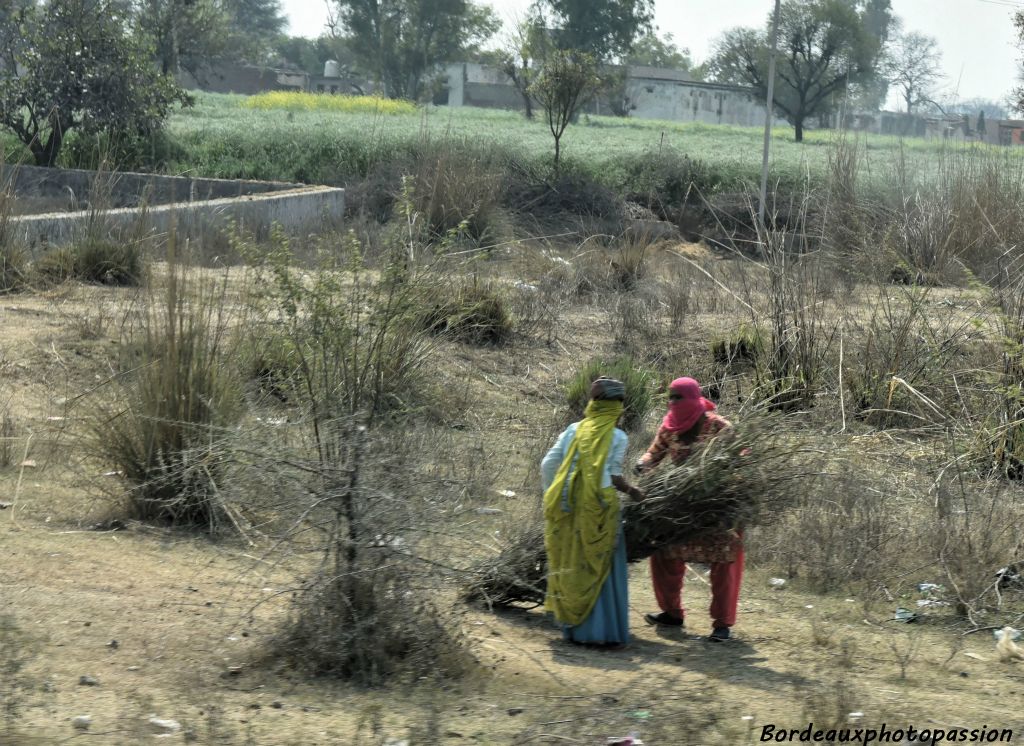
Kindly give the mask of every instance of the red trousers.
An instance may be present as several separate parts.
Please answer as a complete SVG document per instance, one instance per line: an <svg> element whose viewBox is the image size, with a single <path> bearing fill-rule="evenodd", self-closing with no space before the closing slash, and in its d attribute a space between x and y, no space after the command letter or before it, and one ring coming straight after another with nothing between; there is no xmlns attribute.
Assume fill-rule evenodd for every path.
<svg viewBox="0 0 1024 746"><path fill-rule="evenodd" d="M710 565L711 602L710 611L714 628L731 627L736 621L739 594L744 566L744 552L740 549L734 562L722 563L714 563ZM685 613L682 604L682 592L687 563L675 559L667 558L659 552L650 557L650 566L654 590L657 602L662 611L683 618Z"/></svg>

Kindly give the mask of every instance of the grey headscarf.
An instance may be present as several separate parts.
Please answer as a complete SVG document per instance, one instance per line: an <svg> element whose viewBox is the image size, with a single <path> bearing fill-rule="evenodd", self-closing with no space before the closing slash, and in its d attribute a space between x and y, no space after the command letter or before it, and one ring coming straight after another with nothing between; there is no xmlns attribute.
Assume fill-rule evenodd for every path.
<svg viewBox="0 0 1024 746"><path fill-rule="evenodd" d="M620 380L604 377L600 377L593 382L591 386L591 398L597 400L624 400L625 394L625 386Z"/></svg>

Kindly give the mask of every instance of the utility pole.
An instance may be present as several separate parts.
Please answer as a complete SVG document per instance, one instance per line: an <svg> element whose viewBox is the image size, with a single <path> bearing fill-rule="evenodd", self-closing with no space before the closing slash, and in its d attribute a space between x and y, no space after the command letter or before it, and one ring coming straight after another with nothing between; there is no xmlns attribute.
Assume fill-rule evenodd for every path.
<svg viewBox="0 0 1024 746"><path fill-rule="evenodd" d="M766 107L766 114L764 130L763 154L759 200L758 215L759 230L763 231L765 227L764 221L771 134L771 130L773 118L773 108L778 29L779 24L781 0L775 0L770 42L770 53L768 73Z"/></svg>

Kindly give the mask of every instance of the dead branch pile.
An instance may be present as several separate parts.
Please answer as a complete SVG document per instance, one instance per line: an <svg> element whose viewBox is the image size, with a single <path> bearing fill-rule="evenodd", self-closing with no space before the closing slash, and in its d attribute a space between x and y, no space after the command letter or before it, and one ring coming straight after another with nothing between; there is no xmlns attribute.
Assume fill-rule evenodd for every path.
<svg viewBox="0 0 1024 746"><path fill-rule="evenodd" d="M780 434L779 417L762 417L751 420L697 447L684 464L674 465L664 462L638 481L647 499L623 506L623 518L628 559L632 562L644 559L663 547L687 543L724 528L762 526L782 516L805 495L816 475L809 445L789 435ZM480 562L472 571L472 578L464 594L467 600L482 599L495 606L516 603L541 603L544 599L546 564L542 522L521 529L496 556Z"/></svg>

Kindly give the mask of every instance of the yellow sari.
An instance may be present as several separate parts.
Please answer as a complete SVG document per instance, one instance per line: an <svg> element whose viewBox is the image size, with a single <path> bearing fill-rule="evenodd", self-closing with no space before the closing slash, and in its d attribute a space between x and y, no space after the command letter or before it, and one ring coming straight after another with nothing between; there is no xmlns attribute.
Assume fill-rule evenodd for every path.
<svg viewBox="0 0 1024 746"><path fill-rule="evenodd" d="M544 494L545 542L548 559L548 575L545 608L553 612L556 619L564 624L577 625L586 620L595 606L611 567L618 528L620 508L614 487L601 488L604 466L611 447L616 423L623 410L623 402L611 400L591 400L553 481ZM577 468L571 469L575 458Z"/></svg>

